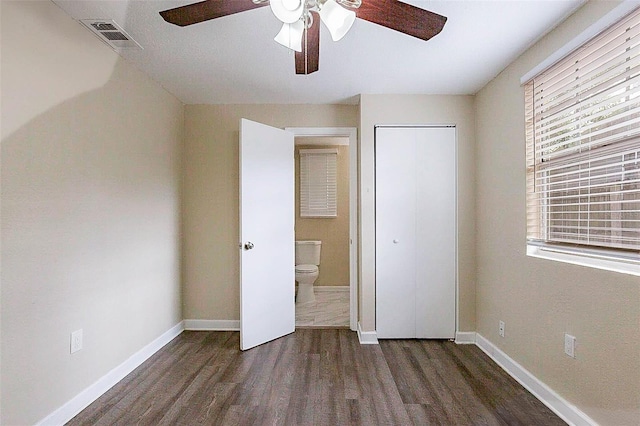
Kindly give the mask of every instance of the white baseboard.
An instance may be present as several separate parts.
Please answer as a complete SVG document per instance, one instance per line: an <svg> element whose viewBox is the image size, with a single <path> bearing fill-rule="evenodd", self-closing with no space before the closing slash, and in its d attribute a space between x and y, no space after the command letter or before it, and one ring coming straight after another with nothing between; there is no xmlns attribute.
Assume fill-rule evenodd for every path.
<svg viewBox="0 0 640 426"><path fill-rule="evenodd" d="M517 381L537 398L566 422L571 425L582 426L597 426L596 422L576 407L564 399L553 390L541 381L492 343L481 335L476 333L476 345Z"/></svg>
<svg viewBox="0 0 640 426"><path fill-rule="evenodd" d="M184 320L184 329L190 331L240 331L240 320L200 320L190 319L188 320Z"/></svg>
<svg viewBox="0 0 640 426"><path fill-rule="evenodd" d="M360 343L361 344L378 344L377 334L376 331L366 332L362 331L361 326L361 325L358 321L357 332Z"/></svg>
<svg viewBox="0 0 640 426"><path fill-rule="evenodd" d="M184 331L183 321L177 324L137 352L73 398L55 411L37 423L37 425L62 425L66 423L106 392L164 346Z"/></svg>
<svg viewBox="0 0 640 426"><path fill-rule="evenodd" d="M239 320L184 320L164 333L55 411L37 423L38 426L61 425L67 422L125 377L164 346L185 330L194 330L235 331L239 330ZM543 403L570 425L583 426L597 426L597 423L583 412L563 398L492 343L481 335L473 332L457 332L455 342L461 344L475 344L511 376ZM360 344L378 344L377 333L373 331L363 332L358 321L357 332Z"/></svg>
<svg viewBox="0 0 640 426"><path fill-rule="evenodd" d="M314 291L317 292L346 292L350 291L350 287L348 286L314 286Z"/></svg>
<svg viewBox="0 0 640 426"><path fill-rule="evenodd" d="M476 342L476 333L474 332L456 332L455 339L455 343L460 344L475 344Z"/></svg>

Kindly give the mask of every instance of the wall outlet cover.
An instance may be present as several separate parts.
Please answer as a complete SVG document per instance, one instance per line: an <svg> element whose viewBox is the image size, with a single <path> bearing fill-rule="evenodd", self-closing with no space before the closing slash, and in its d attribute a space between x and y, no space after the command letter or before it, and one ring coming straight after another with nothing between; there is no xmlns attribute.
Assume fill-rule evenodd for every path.
<svg viewBox="0 0 640 426"><path fill-rule="evenodd" d="M566 355L572 358L575 358L575 353L576 337L565 333L564 338L564 351Z"/></svg>
<svg viewBox="0 0 640 426"><path fill-rule="evenodd" d="M70 353L72 354L82 349L83 345L83 331L84 330L80 329L71 333L70 346Z"/></svg>

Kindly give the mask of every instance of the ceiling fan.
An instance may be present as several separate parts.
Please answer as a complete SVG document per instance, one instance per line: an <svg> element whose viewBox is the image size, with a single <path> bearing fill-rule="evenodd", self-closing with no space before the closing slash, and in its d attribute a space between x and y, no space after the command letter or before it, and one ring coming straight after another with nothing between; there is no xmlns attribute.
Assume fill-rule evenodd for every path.
<svg viewBox="0 0 640 426"><path fill-rule="evenodd" d="M357 17L426 41L440 33L448 18L397 0L206 0L200 2L159 12L165 21L180 26L186 26L221 17L270 5L272 12L283 24L282 29L275 38L277 42L295 51L295 64L296 74L310 74L319 70L319 52L320 20L326 25L334 41L338 40L346 34Z"/></svg>

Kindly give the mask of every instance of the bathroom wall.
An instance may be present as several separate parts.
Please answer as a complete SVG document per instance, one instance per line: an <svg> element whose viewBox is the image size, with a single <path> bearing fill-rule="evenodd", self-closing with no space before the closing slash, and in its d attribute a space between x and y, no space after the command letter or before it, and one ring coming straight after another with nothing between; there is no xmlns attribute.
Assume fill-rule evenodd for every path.
<svg viewBox="0 0 640 426"><path fill-rule="evenodd" d="M50 1L1 1L2 66L1 97L1 265L1 425L31 425L43 419L182 320L180 277L180 182L184 111L182 103L119 56ZM70 332L83 328L83 350L70 355Z"/></svg>
<svg viewBox="0 0 640 426"><path fill-rule="evenodd" d="M280 128L289 127L357 127L358 106L354 105L187 105L185 112L185 149L183 199L184 228L183 239L183 273L184 319L224 320L239 320L239 252L238 248L239 226L239 159L238 155L239 119L245 118Z"/></svg>
<svg viewBox="0 0 640 426"><path fill-rule="evenodd" d="M295 226L296 240L318 240L322 241L320 274L314 286L349 286L349 268L350 264L349 247L349 145L313 145L296 145L295 153L296 189L296 198L295 205L296 211ZM300 201L299 182L300 172L299 149L322 149L325 148L338 148L337 167L337 206L338 216L334 218L300 218ZM304 142L306 138L298 138L295 143Z"/></svg>
<svg viewBox="0 0 640 426"><path fill-rule="evenodd" d="M628 275L526 256L525 173L525 119L524 94L520 78L619 4L608 1L591 1L527 51L477 94L477 238L478 272L477 295L477 331L567 400L602 425L638 425L640 418L640 278ZM576 359L567 357L563 351L564 332L577 337ZM502 319L506 324L506 337L498 336L498 323Z"/></svg>

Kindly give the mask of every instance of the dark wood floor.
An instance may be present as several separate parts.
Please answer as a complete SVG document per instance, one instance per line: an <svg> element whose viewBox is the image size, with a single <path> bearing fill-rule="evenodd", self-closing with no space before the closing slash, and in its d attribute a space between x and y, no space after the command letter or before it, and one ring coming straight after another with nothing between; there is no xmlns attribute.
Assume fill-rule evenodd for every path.
<svg viewBox="0 0 640 426"><path fill-rule="evenodd" d="M505 373L474 345L459 345L446 341L412 340L381 341L380 345L360 345L356 334L348 330L299 329L293 334L245 352L239 351L239 332L184 332L67 424L74 425L197 425L349 425L565 425L561 420Z"/></svg>

